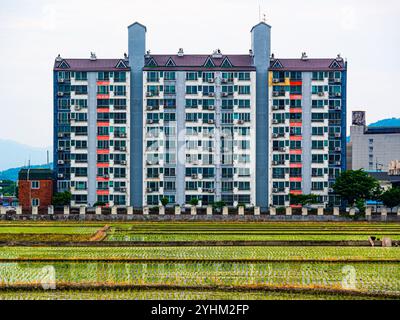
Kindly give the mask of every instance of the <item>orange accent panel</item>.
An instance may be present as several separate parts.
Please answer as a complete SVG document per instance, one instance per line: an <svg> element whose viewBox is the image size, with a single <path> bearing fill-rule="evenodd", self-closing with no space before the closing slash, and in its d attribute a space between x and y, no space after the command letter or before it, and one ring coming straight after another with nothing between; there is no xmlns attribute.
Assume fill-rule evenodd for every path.
<svg viewBox="0 0 400 320"><path fill-rule="evenodd" d="M99 177L98 178L97 176L96 181L99 181L104 182L109 181L109 178Z"/></svg>
<svg viewBox="0 0 400 320"><path fill-rule="evenodd" d="M108 94L97 94L97 99L109 99L110 95Z"/></svg>
<svg viewBox="0 0 400 320"><path fill-rule="evenodd" d="M97 111L99 113L109 112L109 108L98 108Z"/></svg>
<svg viewBox="0 0 400 320"><path fill-rule="evenodd" d="M302 113L302 108L290 108L290 113Z"/></svg>
<svg viewBox="0 0 400 320"><path fill-rule="evenodd" d="M102 127L108 127L109 126L109 122L99 121L98 123L97 121L97 126L100 127L104 126Z"/></svg>
<svg viewBox="0 0 400 320"><path fill-rule="evenodd" d="M302 166L302 164L300 163L290 163L289 166L291 168L301 168Z"/></svg>
<svg viewBox="0 0 400 320"><path fill-rule="evenodd" d="M109 190L97 190L97 195L109 195Z"/></svg>
<svg viewBox="0 0 400 320"><path fill-rule="evenodd" d="M302 126L302 122L290 122L290 126L293 127L301 127Z"/></svg>
<svg viewBox="0 0 400 320"><path fill-rule="evenodd" d="M110 137L108 136L97 136L97 140L106 141L110 140Z"/></svg>
<svg viewBox="0 0 400 320"><path fill-rule="evenodd" d="M290 85L293 86L298 86L302 85L302 81L290 81Z"/></svg>
<svg viewBox="0 0 400 320"><path fill-rule="evenodd" d="M108 168L109 167L109 163L97 163L97 167L102 168Z"/></svg>
<svg viewBox="0 0 400 320"><path fill-rule="evenodd" d="M108 154L111 152L107 149L98 149L97 152L97 154Z"/></svg>
<svg viewBox="0 0 400 320"><path fill-rule="evenodd" d="M293 100L300 100L302 99L302 95L296 94L290 94L290 99Z"/></svg>
<svg viewBox="0 0 400 320"><path fill-rule="evenodd" d="M301 141L302 140L302 136L290 136L289 140L292 141Z"/></svg>
<svg viewBox="0 0 400 320"><path fill-rule="evenodd" d="M291 149L290 151L289 149L289 154L296 154L297 155L302 154L302 150L301 149L299 150L295 149Z"/></svg>
<svg viewBox="0 0 400 320"><path fill-rule="evenodd" d="M302 194L302 191L300 190L290 190L290 194L296 194L297 195Z"/></svg>
<svg viewBox="0 0 400 320"><path fill-rule="evenodd" d="M110 85L110 81L97 81L97 85L103 86Z"/></svg>
<svg viewBox="0 0 400 320"><path fill-rule="evenodd" d="M290 205L291 208L301 208L301 205Z"/></svg>
<svg viewBox="0 0 400 320"><path fill-rule="evenodd" d="M289 180L291 182L301 182L302 181L302 177L290 177Z"/></svg>

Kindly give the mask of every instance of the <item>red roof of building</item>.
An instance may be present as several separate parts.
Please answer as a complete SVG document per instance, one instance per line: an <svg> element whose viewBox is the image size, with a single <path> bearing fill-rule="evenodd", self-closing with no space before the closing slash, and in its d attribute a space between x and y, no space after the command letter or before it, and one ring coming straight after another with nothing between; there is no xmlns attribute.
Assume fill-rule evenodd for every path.
<svg viewBox="0 0 400 320"><path fill-rule="evenodd" d="M276 58L271 61L271 65L270 70L277 71L333 71L337 70L338 71L342 71L346 69L346 64L342 58L342 60L332 59L282 59Z"/></svg>
<svg viewBox="0 0 400 320"><path fill-rule="evenodd" d="M85 71L89 72L108 71L129 71L130 69L128 63L123 59L98 59L94 60L86 59L64 59L61 61L56 61L54 66L54 70L57 71L67 70L74 71Z"/></svg>

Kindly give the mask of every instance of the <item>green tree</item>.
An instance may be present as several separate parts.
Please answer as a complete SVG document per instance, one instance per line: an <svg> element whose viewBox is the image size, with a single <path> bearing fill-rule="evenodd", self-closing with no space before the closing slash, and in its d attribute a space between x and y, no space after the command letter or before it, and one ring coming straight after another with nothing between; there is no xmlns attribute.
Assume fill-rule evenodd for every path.
<svg viewBox="0 0 400 320"><path fill-rule="evenodd" d="M383 203L384 205L388 207L392 210L395 207L400 206L400 188L396 187L395 188L391 188L385 191L381 194L380 199Z"/></svg>
<svg viewBox="0 0 400 320"><path fill-rule="evenodd" d="M334 192L342 197L342 199L346 200L349 205L354 206L357 202L358 206L363 206L366 200L372 199L376 196L376 192L379 188L379 183L377 180L361 169L359 170L350 170L342 172L336 179L335 183L333 185Z"/></svg>
<svg viewBox="0 0 400 320"><path fill-rule="evenodd" d="M300 205L305 206L318 203L318 195L312 194L290 194L290 203L293 205Z"/></svg>
<svg viewBox="0 0 400 320"><path fill-rule="evenodd" d="M52 204L56 206L60 206L69 205L71 201L72 197L71 193L68 191L64 191L66 192L57 193L53 195Z"/></svg>
<svg viewBox="0 0 400 320"><path fill-rule="evenodd" d="M199 202L198 198L191 198L189 203L191 204L189 205L196 206L197 206Z"/></svg>
<svg viewBox="0 0 400 320"><path fill-rule="evenodd" d="M162 206L166 207L168 205L169 201L167 197L163 197L160 201L161 201Z"/></svg>

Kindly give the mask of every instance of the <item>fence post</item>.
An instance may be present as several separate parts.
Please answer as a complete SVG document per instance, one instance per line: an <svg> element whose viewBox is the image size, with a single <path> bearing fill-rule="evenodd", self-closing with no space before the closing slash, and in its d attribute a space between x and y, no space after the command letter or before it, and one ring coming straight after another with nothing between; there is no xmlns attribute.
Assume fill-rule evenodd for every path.
<svg viewBox="0 0 400 320"><path fill-rule="evenodd" d="M228 215L228 207L226 206L224 206L222 212L223 215Z"/></svg>
<svg viewBox="0 0 400 320"><path fill-rule="evenodd" d="M353 207L351 207L349 211L349 215L352 216L356 215L355 214L355 208Z"/></svg>
<svg viewBox="0 0 400 320"><path fill-rule="evenodd" d="M387 208L386 207L382 207L381 212L381 216L387 216Z"/></svg>
<svg viewBox="0 0 400 320"><path fill-rule="evenodd" d="M270 208L269 212L271 216L275 216L276 214L276 208L274 207L270 207Z"/></svg>
<svg viewBox="0 0 400 320"><path fill-rule="evenodd" d="M400 216L400 205L397 209L397 216Z"/></svg>
<svg viewBox="0 0 400 320"><path fill-rule="evenodd" d="M319 216L323 216L324 214L324 207L318 207L317 210L317 215Z"/></svg>
<svg viewBox="0 0 400 320"><path fill-rule="evenodd" d="M37 215L38 213L38 207L36 206L32 206L32 215Z"/></svg>
<svg viewBox="0 0 400 320"><path fill-rule="evenodd" d="M149 209L146 205L146 207L143 207L143 215L148 215L149 213Z"/></svg>
<svg viewBox="0 0 400 320"><path fill-rule="evenodd" d="M244 215L244 206L238 206L238 215Z"/></svg>
<svg viewBox="0 0 400 320"><path fill-rule="evenodd" d="M17 206L16 210L16 214L19 215L23 214L22 213L22 207L21 206Z"/></svg>
<svg viewBox="0 0 400 320"><path fill-rule="evenodd" d="M159 215L165 215L165 207L161 205L160 207L159 205Z"/></svg>
<svg viewBox="0 0 400 320"><path fill-rule="evenodd" d="M64 207L63 211L64 215L69 215L70 213L70 207L68 206L64 206Z"/></svg>
<svg viewBox="0 0 400 320"><path fill-rule="evenodd" d="M206 211L207 215L212 215L213 213L213 207L210 205L208 205L207 208L207 213Z"/></svg>
<svg viewBox="0 0 400 320"><path fill-rule="evenodd" d="M255 216L259 216L260 214L260 207L259 206L255 206L254 209L254 214Z"/></svg>
<svg viewBox="0 0 400 320"><path fill-rule="evenodd" d="M367 206L365 210L365 215L367 216L371 216L372 212L372 207L368 206Z"/></svg>
<svg viewBox="0 0 400 320"><path fill-rule="evenodd" d="M117 207L116 206L112 206L111 209L111 214L113 215L117 215Z"/></svg>
<svg viewBox="0 0 400 320"><path fill-rule="evenodd" d="M196 206L192 205L191 208L191 215L197 215L197 210Z"/></svg>
<svg viewBox="0 0 400 320"><path fill-rule="evenodd" d="M54 208L51 204L49 207L48 205L48 213L49 215L53 215L54 213Z"/></svg>
<svg viewBox="0 0 400 320"><path fill-rule="evenodd" d="M292 214L292 207L289 206L285 208L285 212L287 216L291 216Z"/></svg>
<svg viewBox="0 0 400 320"><path fill-rule="evenodd" d="M333 215L335 216L339 216L340 212L340 208L338 207L334 207L333 210Z"/></svg>
<svg viewBox="0 0 400 320"><path fill-rule="evenodd" d="M133 215L133 207L129 206L127 208L127 215Z"/></svg>
<svg viewBox="0 0 400 320"><path fill-rule="evenodd" d="M302 214L303 216L307 216L308 214L308 208L304 207L302 207Z"/></svg>
<svg viewBox="0 0 400 320"><path fill-rule="evenodd" d="M95 209L95 214L97 215L101 215L102 213L102 207L100 206L96 206Z"/></svg>
<svg viewBox="0 0 400 320"><path fill-rule="evenodd" d="M180 215L181 213L181 207L178 205L176 205L175 208L175 215Z"/></svg>
<svg viewBox="0 0 400 320"><path fill-rule="evenodd" d="M0 213L1 215L5 215L6 213L6 208L4 206L0 206Z"/></svg>
<svg viewBox="0 0 400 320"><path fill-rule="evenodd" d="M79 210L79 214L81 215L85 215L86 211L86 207L84 206L80 206Z"/></svg>

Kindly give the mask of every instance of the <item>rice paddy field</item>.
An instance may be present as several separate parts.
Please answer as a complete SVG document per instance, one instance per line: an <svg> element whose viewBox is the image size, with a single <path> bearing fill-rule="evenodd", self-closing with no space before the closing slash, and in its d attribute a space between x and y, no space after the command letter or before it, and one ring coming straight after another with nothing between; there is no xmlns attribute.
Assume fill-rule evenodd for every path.
<svg viewBox="0 0 400 320"><path fill-rule="evenodd" d="M400 238L400 223L337 222L183 222L128 222L124 223L84 222L0 222L0 299L168 299L186 300L225 299L231 300L250 299L258 300L293 299L337 300L366 299L400 299L400 249L397 245ZM380 239L387 237L392 239L393 247L371 246L367 239L371 236ZM333 241L332 245L318 246L318 241ZM273 245L257 244L257 241L270 241ZM309 245L299 246L292 241L302 241Z"/></svg>

